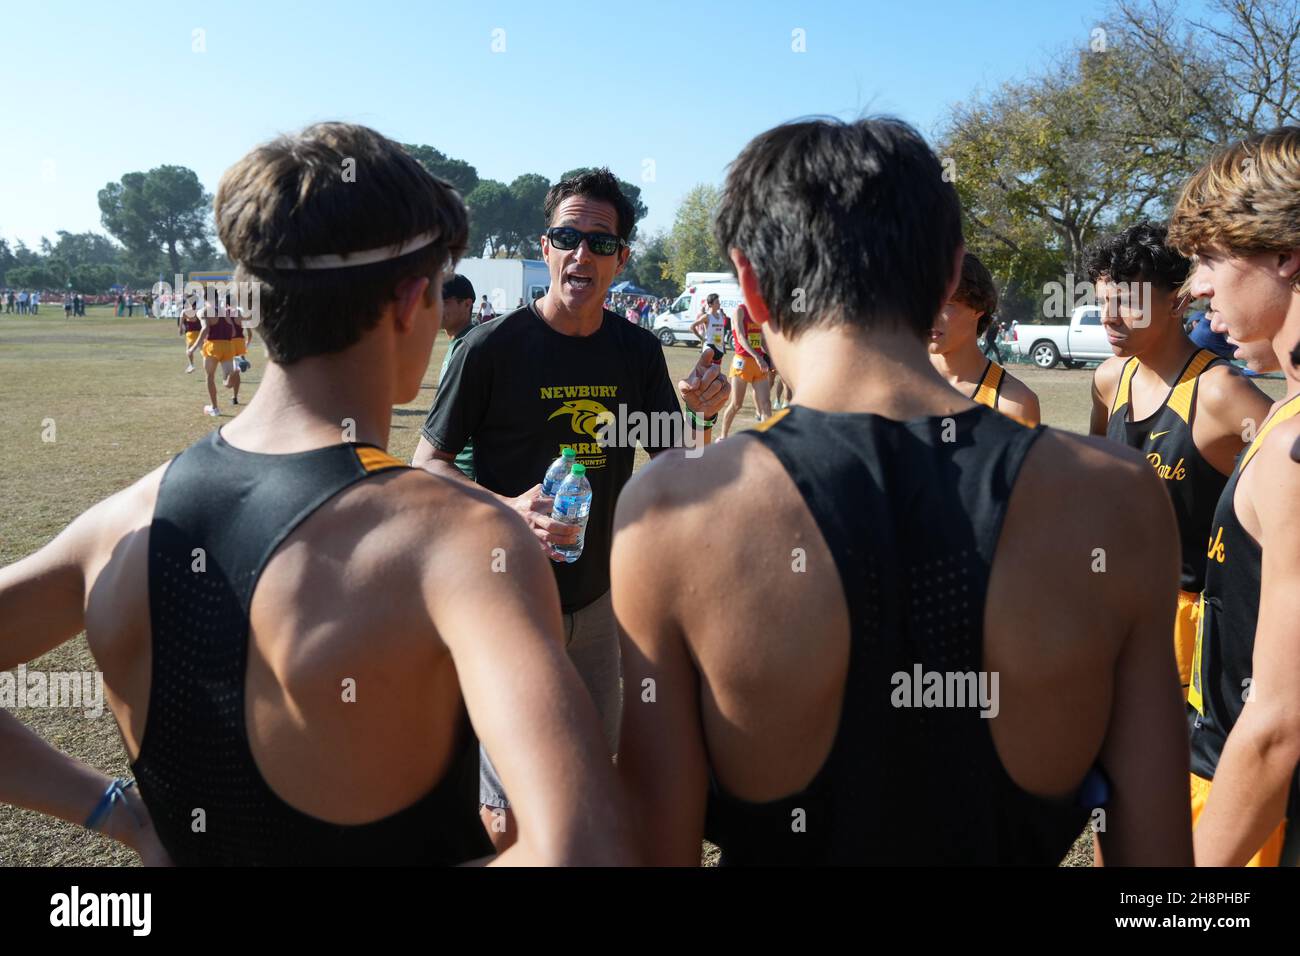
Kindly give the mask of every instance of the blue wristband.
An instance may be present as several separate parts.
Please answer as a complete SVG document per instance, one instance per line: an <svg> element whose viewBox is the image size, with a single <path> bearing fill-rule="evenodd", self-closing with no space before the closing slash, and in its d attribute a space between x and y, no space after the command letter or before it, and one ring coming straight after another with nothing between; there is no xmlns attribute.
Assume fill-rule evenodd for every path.
<svg viewBox="0 0 1300 956"><path fill-rule="evenodd" d="M84 827L93 830L98 830L99 826L106 820L116 802L120 800L125 801L125 791L135 786L135 781L117 777L108 787L85 822ZM140 822L133 809L131 814Z"/></svg>

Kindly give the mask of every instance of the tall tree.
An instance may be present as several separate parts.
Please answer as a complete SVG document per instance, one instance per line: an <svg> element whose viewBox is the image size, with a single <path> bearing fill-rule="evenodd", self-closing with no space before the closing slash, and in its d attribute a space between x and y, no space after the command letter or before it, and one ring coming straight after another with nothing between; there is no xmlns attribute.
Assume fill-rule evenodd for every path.
<svg viewBox="0 0 1300 956"><path fill-rule="evenodd" d="M468 197L481 181L475 167L465 161L451 158L434 147L418 144L403 144L403 148L415 158L432 174L451 183L463 197Z"/></svg>
<svg viewBox="0 0 1300 956"><path fill-rule="evenodd" d="M645 289L656 296L671 296L680 291L680 286L664 274L668 266L667 237L662 231L651 236L644 236L634 244L631 257L621 277Z"/></svg>
<svg viewBox="0 0 1300 956"><path fill-rule="evenodd" d="M116 265L121 257L121 249L105 236L93 232L73 233L63 230L58 230L58 240L52 247L50 254L64 261L72 268L85 264Z"/></svg>
<svg viewBox="0 0 1300 956"><path fill-rule="evenodd" d="M1300 0L1214 0L1207 16L1188 20L1168 0L1116 0L1086 49L1067 53L1058 66L953 107L937 147L950 166L966 214L968 245L985 259L1012 299L1029 299L1047 281L1062 279L1062 272L1082 273L1084 248L1103 230L1144 217L1165 218L1185 180L1217 147L1257 130L1300 121Z"/></svg>
<svg viewBox="0 0 1300 956"><path fill-rule="evenodd" d="M486 251L490 258L504 250L503 238L509 230L514 208L514 200L506 185L496 180L482 180L466 198L465 202L469 213L470 227L469 255L480 256Z"/></svg>
<svg viewBox="0 0 1300 956"><path fill-rule="evenodd" d="M5 277L8 270L18 265L17 259L6 240L0 237L0 288L5 287L6 283Z"/></svg>
<svg viewBox="0 0 1300 956"><path fill-rule="evenodd" d="M1002 285L1009 304L1041 300L1043 285L1071 274L1083 282L1085 249L1105 230L1143 218L1163 218L1182 183L1205 156L1208 146L1199 139L1211 119L1205 112L1205 98L1184 95L1170 86L1169 75L1120 31L1108 30L1101 42L1087 50L1070 52L1052 69L953 107L938 147L964 206L969 247L981 256ZM1202 77L1203 91L1212 99L1215 81L1194 49L1183 46L1177 71Z"/></svg>
<svg viewBox="0 0 1300 956"><path fill-rule="evenodd" d="M36 264L16 267L8 271L7 280L13 288L36 290L58 289L64 286L64 278L44 264Z"/></svg>
<svg viewBox="0 0 1300 956"><path fill-rule="evenodd" d="M504 236L508 254L513 257L536 258L540 256L540 237L545 230L544 201L551 184L547 178L538 174L525 174L516 178L509 186L512 208L509 225Z"/></svg>
<svg viewBox="0 0 1300 956"><path fill-rule="evenodd" d="M42 261L40 255L29 248L22 240L18 240L13 251L13 258L18 266L37 265Z"/></svg>
<svg viewBox="0 0 1300 956"><path fill-rule="evenodd" d="M1198 124L1186 133L1206 147L1218 146L1261 130L1300 122L1300 0L1212 0L1208 15L1186 20L1179 16L1175 5L1163 0L1116 0L1104 24L1107 38L1139 54L1147 82L1128 86L1129 97L1135 99L1159 89L1158 106L1173 99L1197 116Z"/></svg>
<svg viewBox="0 0 1300 956"><path fill-rule="evenodd" d="M108 264L82 263L73 268L64 284L71 283L72 290L84 294L99 294L107 291L118 280L118 273L114 266ZM145 283L136 284L136 288L145 288Z"/></svg>
<svg viewBox="0 0 1300 956"><path fill-rule="evenodd" d="M136 172L125 174L120 182L107 184L98 194L102 223L112 236L121 241L136 262L142 264L164 252L172 272L180 272L182 255L188 255L209 236L208 219L213 197L205 192L196 174L185 167L163 165L146 173Z"/></svg>
<svg viewBox="0 0 1300 956"><path fill-rule="evenodd" d="M684 285L686 273L690 271L725 271L729 266L717 247L712 230L713 219L721 196L720 190L715 185L699 184L688 191L678 208L673 226L665 241L666 265L664 273L678 290Z"/></svg>

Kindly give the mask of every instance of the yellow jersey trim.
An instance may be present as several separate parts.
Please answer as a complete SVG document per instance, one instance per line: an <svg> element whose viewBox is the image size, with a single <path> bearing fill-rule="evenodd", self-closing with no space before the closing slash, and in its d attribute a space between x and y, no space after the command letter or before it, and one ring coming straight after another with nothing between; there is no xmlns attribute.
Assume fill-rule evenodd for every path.
<svg viewBox="0 0 1300 956"><path fill-rule="evenodd" d="M1196 380L1209 364L1215 360L1216 356L1207 350L1200 350L1191 361L1172 391L1167 404L1186 424L1191 424L1191 404L1196 385Z"/></svg>
<svg viewBox="0 0 1300 956"><path fill-rule="evenodd" d="M403 467L403 463L380 449L369 447L359 447L354 450L362 467L369 473L388 468Z"/></svg>
<svg viewBox="0 0 1300 956"><path fill-rule="evenodd" d="M998 396L1004 372L1003 368L990 360L973 397L973 401L996 410L998 402Z"/></svg>
<svg viewBox="0 0 1300 956"><path fill-rule="evenodd" d="M1137 357L1132 357L1125 363L1111 411L1111 418L1130 401L1130 383L1137 366Z"/></svg>
<svg viewBox="0 0 1300 956"><path fill-rule="evenodd" d="M1263 441L1275 426L1295 416L1300 413L1300 395L1297 395L1282 405L1276 412L1265 424L1253 440L1242 458L1239 470L1243 471L1260 448Z"/></svg>
<svg viewBox="0 0 1300 956"><path fill-rule="evenodd" d="M758 431L766 431L772 427L787 415L788 415L791 407L788 406L776 412L762 422L755 425L754 429Z"/></svg>

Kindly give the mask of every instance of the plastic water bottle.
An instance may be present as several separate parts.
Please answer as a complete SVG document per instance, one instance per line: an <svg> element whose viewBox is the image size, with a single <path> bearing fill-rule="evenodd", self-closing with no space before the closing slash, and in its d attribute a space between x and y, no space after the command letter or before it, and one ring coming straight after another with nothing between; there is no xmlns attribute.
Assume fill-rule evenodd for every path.
<svg viewBox="0 0 1300 956"><path fill-rule="evenodd" d="M555 550L562 555L566 563L573 563L581 556L585 541L585 530L589 516L593 491L585 476L586 466L579 463L573 465L571 473L564 479L555 497L552 517L558 521L579 527L578 539L573 545L556 545Z"/></svg>
<svg viewBox="0 0 1300 956"><path fill-rule="evenodd" d="M549 466L542 482L542 496L547 497L554 497L564 479L568 476L576 457L576 451L572 448L567 447L563 449L562 455Z"/></svg>

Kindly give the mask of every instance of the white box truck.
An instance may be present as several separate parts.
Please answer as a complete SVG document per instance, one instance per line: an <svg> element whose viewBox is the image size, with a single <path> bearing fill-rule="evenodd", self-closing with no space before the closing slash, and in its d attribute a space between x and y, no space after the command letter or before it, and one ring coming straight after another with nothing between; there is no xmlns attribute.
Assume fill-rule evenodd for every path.
<svg viewBox="0 0 1300 956"><path fill-rule="evenodd" d="M469 279L475 290L474 314L478 316L483 295L487 296L497 317L512 311L522 303L527 303L545 294L550 285L550 274L545 262L541 260L490 258L464 258L458 263L456 271Z"/></svg>

